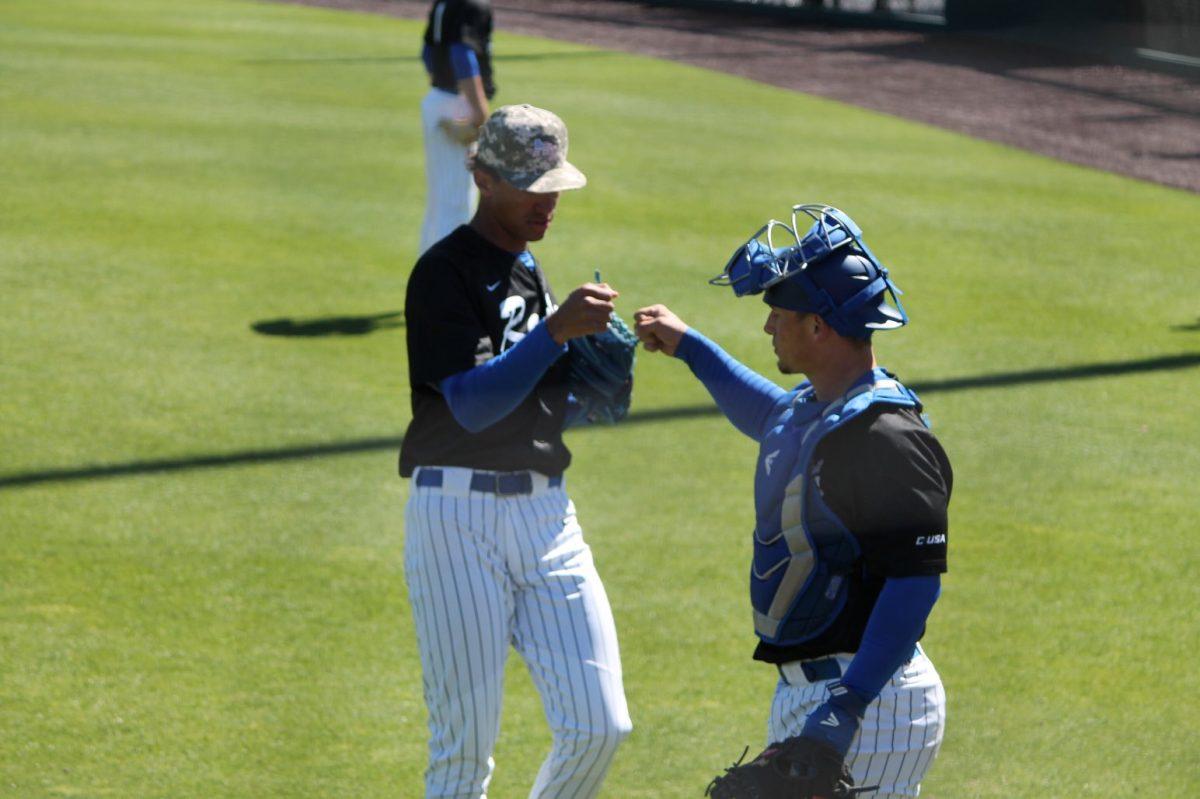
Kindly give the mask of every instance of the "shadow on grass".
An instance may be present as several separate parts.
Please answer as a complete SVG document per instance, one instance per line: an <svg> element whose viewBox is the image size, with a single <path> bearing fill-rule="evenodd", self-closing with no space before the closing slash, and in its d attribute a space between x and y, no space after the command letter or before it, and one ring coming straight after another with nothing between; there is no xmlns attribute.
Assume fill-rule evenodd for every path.
<svg viewBox="0 0 1200 799"><path fill-rule="evenodd" d="M316 337L336 335L365 335L377 330L404 327L403 312L396 311L371 315L357 316L328 317L300 320L288 318L259 321L252 324L251 328L257 333L264 335L288 337Z"/></svg>
<svg viewBox="0 0 1200 799"><path fill-rule="evenodd" d="M270 450L256 450L168 459L141 461L76 468L62 468L5 475L0 475L0 489L48 483L57 483L276 462L399 449L403 437L377 437L340 442L289 447ZM1130 361L1090 364L1071 367L1001 373L923 382L909 385L918 393L929 394L974 389L1004 388L1019 385L1059 382L1200 367L1200 352ZM712 404L633 411L621 425L641 424L685 418L719 415L720 411Z"/></svg>
<svg viewBox="0 0 1200 799"><path fill-rule="evenodd" d="M204 455L167 459L139 461L73 469L55 469L4 476L0 476L0 488L51 482L66 482L137 475L143 475L304 459L398 448L403 438L398 437L375 437L334 443L306 445L268 450L251 450L215 455Z"/></svg>
<svg viewBox="0 0 1200 799"><path fill-rule="evenodd" d="M400 56L319 56L311 57L246 59L241 61L241 65L256 66L321 65L347 65L410 62L422 62L422 57L404 55ZM619 51L598 50L497 54L491 59L496 62L571 60L602 58L625 55Z"/></svg>
<svg viewBox="0 0 1200 799"><path fill-rule="evenodd" d="M390 56L339 56L317 57L245 59L239 62L243 65L258 66L274 66L320 64L367 64L421 61L420 56Z"/></svg>
<svg viewBox="0 0 1200 799"><path fill-rule="evenodd" d="M1200 352L1130 361L1090 364L1080 366L1011 372L908 384L915 392L926 394L978 388L997 388L1018 385L1055 382L1189 368L1200 366Z"/></svg>

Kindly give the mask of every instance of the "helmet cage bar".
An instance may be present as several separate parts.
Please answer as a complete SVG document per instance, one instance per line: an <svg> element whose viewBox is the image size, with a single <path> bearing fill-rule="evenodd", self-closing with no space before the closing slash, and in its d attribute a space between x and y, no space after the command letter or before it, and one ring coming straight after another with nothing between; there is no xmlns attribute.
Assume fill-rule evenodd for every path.
<svg viewBox="0 0 1200 799"><path fill-rule="evenodd" d="M756 231L732 256L721 273L708 281L712 285L733 287L738 296L758 293L807 268L809 264L824 258L837 249L852 244L861 249L878 268L883 268L867 248L861 237L861 229L841 211L831 206L819 204L799 204L792 207L791 226L773 218ZM816 239L810 234L800 236L798 214L808 215L815 223ZM775 233L778 228L785 231L789 240L787 245L779 247L775 246ZM834 242L834 233L841 231L842 237ZM748 280L752 281L750 286L740 285Z"/></svg>
<svg viewBox="0 0 1200 799"><path fill-rule="evenodd" d="M862 230L849 217L838 209L824 204L798 204L792 206L791 221L793 230L800 230L797 214L802 213L811 218L818 226L818 233L828 245L832 247L831 232L840 229L844 231L861 243ZM829 225L827 219L832 219L837 225Z"/></svg>
<svg viewBox="0 0 1200 799"><path fill-rule="evenodd" d="M796 273L807 269L810 264L823 259L839 248L853 244L865 251L865 245L861 238L861 229L839 210L831 206L820 204L801 204L792 206L791 229L798 242L794 249L781 255L777 269L773 270L774 276L761 285L765 290ZM817 238L813 240L807 235L799 236L798 213L802 213L814 220ZM834 242L832 234L839 231L843 234L840 240ZM868 254L868 259L879 268L883 268L873 256Z"/></svg>
<svg viewBox="0 0 1200 799"><path fill-rule="evenodd" d="M764 270L774 276L780 268L781 254L793 251L800 246L801 240L794 228L779 220L770 219L736 250L720 274L708 281L712 285L733 287L737 296L761 292L765 285L763 275ZM775 246L775 232L780 229L785 232L790 241L785 245ZM748 287L740 285L748 280L752 281ZM775 276L766 280L776 280Z"/></svg>
<svg viewBox="0 0 1200 799"><path fill-rule="evenodd" d="M899 317L882 322L858 323L868 329L890 329L905 325L909 319L898 297L903 293L891 280L887 270L862 239L862 229L842 211L827 204L798 204L791 207L790 225L773 218L756 231L730 258L721 274L709 280L712 285L732 287L737 297L760 293L791 277L799 283L803 291L820 309L817 313L829 319L840 332L854 326L853 317L866 304L886 291ZM879 272L875 278L840 305L806 273L808 268L843 247L848 247L868 260ZM786 234L787 244L776 247L776 234L781 231ZM806 233L800 234L803 216L813 220Z"/></svg>

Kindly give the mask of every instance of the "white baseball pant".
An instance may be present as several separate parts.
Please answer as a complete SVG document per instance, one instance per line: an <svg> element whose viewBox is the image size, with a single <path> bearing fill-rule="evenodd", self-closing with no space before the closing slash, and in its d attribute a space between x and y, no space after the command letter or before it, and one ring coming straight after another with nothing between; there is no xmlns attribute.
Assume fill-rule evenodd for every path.
<svg viewBox="0 0 1200 799"><path fill-rule="evenodd" d="M421 233L420 252L424 253L429 247L461 225L469 221L473 213L478 193L466 164L469 148L450 137L438 124L442 120L469 116L471 110L468 101L459 94L431 88L422 100L421 111L425 157L425 169L427 190L426 209Z"/></svg>
<svg viewBox="0 0 1200 799"><path fill-rule="evenodd" d="M470 490L471 469L443 468L442 487L418 487L415 474L406 510L405 569L418 640L430 729L429 764L425 777L426 799L484 799L494 766L492 752L499 732L504 666L510 644L522 656L540 693L554 743L529 794L534 799L590 799L597 795L618 745L632 731L624 694L617 638L609 602L576 518L574 506L561 486L549 486L545 476L535 474L532 494L505 496Z"/></svg>
<svg viewBox="0 0 1200 799"><path fill-rule="evenodd" d="M946 698L941 678L920 646L912 660L900 667L867 709L858 735L848 752L847 761L856 786L879 785L878 791L866 795L874 799L890 799L919 796L920 783L932 764L943 738L946 713ZM768 728L768 742L780 741L800 734L808 715L829 697L827 687L832 680L807 681L797 663L783 665L772 704ZM836 655L843 674L847 671L852 655Z"/></svg>

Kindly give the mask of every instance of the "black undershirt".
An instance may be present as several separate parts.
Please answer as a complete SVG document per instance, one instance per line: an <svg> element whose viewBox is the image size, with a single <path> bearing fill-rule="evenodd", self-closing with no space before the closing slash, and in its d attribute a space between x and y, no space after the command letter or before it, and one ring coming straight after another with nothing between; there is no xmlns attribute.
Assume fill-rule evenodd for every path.
<svg viewBox="0 0 1200 799"><path fill-rule="evenodd" d="M802 645L778 646L760 642L753 658L773 664L857 650L868 620L886 578L934 575L946 572L947 507L954 477L946 453L914 409L874 408L830 434L818 445L813 460L823 499L860 542L862 557L851 577L847 605L828 630Z"/></svg>
<svg viewBox="0 0 1200 799"><path fill-rule="evenodd" d="M555 300L528 252L525 260L488 242L469 225L462 225L427 251L416 263L407 286L405 313L409 375L413 416L400 449L400 474L408 478L417 466L457 466L494 471L534 470L549 475L561 474L570 463L570 454L561 437L568 404L564 358L550 367L527 396L511 413L481 432L470 433L456 422L438 385L446 378L480 365L504 351L547 315Z"/></svg>

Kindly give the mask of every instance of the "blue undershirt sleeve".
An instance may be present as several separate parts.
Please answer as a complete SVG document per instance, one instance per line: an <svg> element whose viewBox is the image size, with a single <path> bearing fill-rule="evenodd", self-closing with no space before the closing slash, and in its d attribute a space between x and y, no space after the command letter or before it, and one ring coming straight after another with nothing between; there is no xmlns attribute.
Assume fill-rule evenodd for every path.
<svg viewBox="0 0 1200 799"><path fill-rule="evenodd" d="M684 361L713 397L719 408L739 431L756 440L761 440L767 420L775 417L779 404L787 398L788 392L737 361L717 345L693 328L689 328L676 349L675 357Z"/></svg>
<svg viewBox="0 0 1200 799"><path fill-rule="evenodd" d="M421 57L427 71L431 76L434 72L433 53L432 48L427 44L422 47Z"/></svg>
<svg viewBox="0 0 1200 799"><path fill-rule="evenodd" d="M501 354L475 367L442 380L439 386L456 421L469 432L478 433L507 416L526 398L545 372L567 349L566 345L559 345L553 340L544 321L529 331L521 341Z"/></svg>
<svg viewBox="0 0 1200 799"><path fill-rule="evenodd" d="M473 49L462 43L455 43L450 45L450 51L451 63L456 79L460 80L480 75L480 68L477 57Z"/></svg>
<svg viewBox="0 0 1200 799"><path fill-rule="evenodd" d="M924 630L926 621L940 593L940 575L887 578L865 628L860 646L842 678L842 684L851 689L866 702L873 701L898 668L911 657L915 644Z"/></svg>

